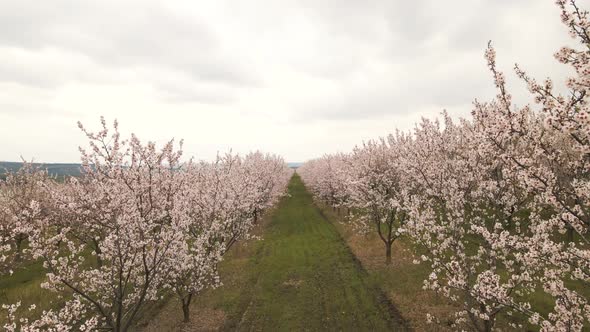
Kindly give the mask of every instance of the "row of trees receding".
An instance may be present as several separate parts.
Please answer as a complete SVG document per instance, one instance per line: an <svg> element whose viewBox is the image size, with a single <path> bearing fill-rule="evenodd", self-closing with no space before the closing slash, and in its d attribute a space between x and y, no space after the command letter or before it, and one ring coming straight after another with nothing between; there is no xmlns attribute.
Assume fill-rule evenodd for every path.
<svg viewBox="0 0 590 332"><path fill-rule="evenodd" d="M386 258L390 261L392 242L403 236L417 245L421 263L429 265L430 273L423 286L444 295L462 307L456 314L454 328L491 331L501 315L527 317L528 322L546 331L579 331L590 323L590 210L590 24L587 11L580 9L574 1L558 0L562 20L581 45L581 50L564 47L555 55L558 61L573 68L575 75L566 81L567 94L557 93L550 78L539 84L516 65L516 73L526 83L535 103L519 108L513 104L502 73L496 68L495 51L490 45L484 54L498 91L496 98L489 102L475 102L471 118L455 122L444 112L442 121L423 119L411 133L398 132L382 139L367 142L347 154L328 155L305 164L297 171L317 198L334 206L349 208L363 228L377 232L385 246ZM536 300L539 296L551 299L552 310L546 309ZM523 328L522 321L512 320L513 328Z"/></svg>
<svg viewBox="0 0 590 332"><path fill-rule="evenodd" d="M60 182L52 178L43 170L26 163L19 171L10 173L0 185L0 273L11 273L25 262L41 260L47 272L47 279L41 286L56 293L55 308L38 313L34 318L26 318L21 314L20 303L2 305L8 313L8 323L3 327L9 331L81 331L95 330L128 331L141 316L147 304L174 295L179 299L185 320L189 320L191 300L203 289L221 285L217 267L226 252L237 242L251 237L251 231L262 213L272 205L284 194L291 172L281 157L254 152L243 157L230 153L219 157L213 162L182 161L182 141L178 149L172 140L159 149L153 142L143 143L133 135L128 139L122 140L116 124L110 129L102 118L102 130L95 133L80 127L88 137L89 149L81 149L83 176Z"/></svg>

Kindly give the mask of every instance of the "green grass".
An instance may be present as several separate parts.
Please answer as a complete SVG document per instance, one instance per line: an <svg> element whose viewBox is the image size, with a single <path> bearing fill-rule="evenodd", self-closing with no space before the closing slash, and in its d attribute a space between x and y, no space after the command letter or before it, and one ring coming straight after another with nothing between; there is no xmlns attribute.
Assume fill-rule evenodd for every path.
<svg viewBox="0 0 590 332"><path fill-rule="evenodd" d="M21 301L21 309L19 312L23 313L26 317L30 318L42 311L55 307L56 295L51 292L40 287L41 283L45 280L45 271L41 262L31 262L15 270L13 274L0 277L0 304L14 304ZM0 313L0 327L5 323L5 312ZM26 310L34 303L37 309L33 311Z"/></svg>
<svg viewBox="0 0 590 332"><path fill-rule="evenodd" d="M448 325L452 314L457 308L451 301L431 291L423 290L423 282L431 272L426 264L414 264L415 254L414 245L406 238L401 238L395 241L392 248L392 265L386 264L385 255L385 247L375 231L361 236L350 222L344 222L346 212L342 210L335 210L328 206L320 205L322 212L334 225L366 270L373 282L381 288L406 320L408 325L416 331L440 331L449 330ZM441 319L441 325L434 325L426 323L426 313L434 314Z"/></svg>

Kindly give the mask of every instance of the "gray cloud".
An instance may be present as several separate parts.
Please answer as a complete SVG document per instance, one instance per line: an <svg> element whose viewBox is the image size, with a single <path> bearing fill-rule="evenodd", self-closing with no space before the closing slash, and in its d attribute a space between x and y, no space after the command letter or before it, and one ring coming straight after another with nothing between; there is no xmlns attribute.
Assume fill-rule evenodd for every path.
<svg viewBox="0 0 590 332"><path fill-rule="evenodd" d="M60 0L40 3L36 1L26 0L4 4L0 13L0 41L1 45L34 50L41 50L50 47L87 56L97 64L108 67L123 68L131 68L141 66L154 66L191 75L195 80L220 82L239 85L248 85L260 82L256 72L236 54L231 54L224 51L213 33L213 27L203 25L199 18L182 16L157 3L143 2L132 4L121 2L84 2L69 0Z"/></svg>
<svg viewBox="0 0 590 332"><path fill-rule="evenodd" d="M550 1L527 0L419 1L292 0L218 1L105 0L92 2L68 0L41 1L25 0L18 1L0 0L0 118L9 123L0 140L19 135L19 127L27 123L19 114L35 115L38 133L49 132L42 126L49 121L67 128L72 118L95 119L103 113L131 122L139 132L178 136L198 142L199 150L213 141L225 146L260 146L293 155L286 158L300 160L332 150L340 139L346 147L361 138L350 133L350 127L368 134L374 132L384 119L395 117L407 122L417 121L422 113L445 109L464 109L476 98L485 100L493 97L495 92L482 55L488 40L492 39L497 49L499 65L508 73L508 80L518 103L528 102L526 89L511 73L513 62L519 62L535 77L553 76L561 79L569 72L553 60L552 53L565 43L571 43L559 21L559 13ZM50 156L51 147L41 145L39 159L76 159L71 155ZM308 138L314 145L303 150L292 141L293 136ZM76 137L60 137L60 142L74 142ZM30 149L35 145L28 141L22 148ZM329 123L328 132L317 129ZM1 154L0 159L15 159Z"/></svg>

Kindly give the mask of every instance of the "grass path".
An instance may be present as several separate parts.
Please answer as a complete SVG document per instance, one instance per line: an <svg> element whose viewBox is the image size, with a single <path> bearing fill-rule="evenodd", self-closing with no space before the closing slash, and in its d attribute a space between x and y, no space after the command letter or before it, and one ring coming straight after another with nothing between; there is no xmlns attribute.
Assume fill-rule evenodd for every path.
<svg viewBox="0 0 590 332"><path fill-rule="evenodd" d="M254 330L333 330L376 331L405 329L401 318L376 285L369 278L332 224L328 222L313 203L312 198L296 174L289 184L290 197L281 202L264 234L264 238L242 271L251 277L239 296L233 298L235 306L225 323L225 329ZM216 291L223 292L223 287Z"/></svg>

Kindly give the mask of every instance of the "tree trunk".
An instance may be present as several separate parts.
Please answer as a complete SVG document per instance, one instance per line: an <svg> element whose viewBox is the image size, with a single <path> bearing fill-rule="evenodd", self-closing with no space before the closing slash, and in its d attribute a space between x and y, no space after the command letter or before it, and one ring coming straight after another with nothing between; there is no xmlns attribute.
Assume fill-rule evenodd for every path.
<svg viewBox="0 0 590 332"><path fill-rule="evenodd" d="M97 240L93 238L92 241L93 242L97 260L97 265L98 267L102 267L103 263L101 257L102 252L101 251L100 247Z"/></svg>
<svg viewBox="0 0 590 332"><path fill-rule="evenodd" d="M574 231L573 227L568 225L567 228L567 241L568 243L572 243L574 240Z"/></svg>
<svg viewBox="0 0 590 332"><path fill-rule="evenodd" d="M15 261L18 263L20 263L22 258L22 244L24 240L24 236L23 236L19 234L16 238L16 244Z"/></svg>
<svg viewBox="0 0 590 332"><path fill-rule="evenodd" d="M191 293L185 298L181 299L182 303L183 317L183 322L186 323L190 322L190 305L192 297L192 293Z"/></svg>
<svg viewBox="0 0 590 332"><path fill-rule="evenodd" d="M495 315L497 314L490 314L488 320L483 320L483 331L486 332L491 332L493 329L495 321ZM480 310L481 312L485 312L485 306L482 304L480 304Z"/></svg>
<svg viewBox="0 0 590 332"><path fill-rule="evenodd" d="M392 243L387 243L385 244L386 248L386 263L387 265L391 265L392 257Z"/></svg>
<svg viewBox="0 0 590 332"><path fill-rule="evenodd" d="M182 304L183 316L183 322L186 323L190 322L190 311L189 306L184 303Z"/></svg>

